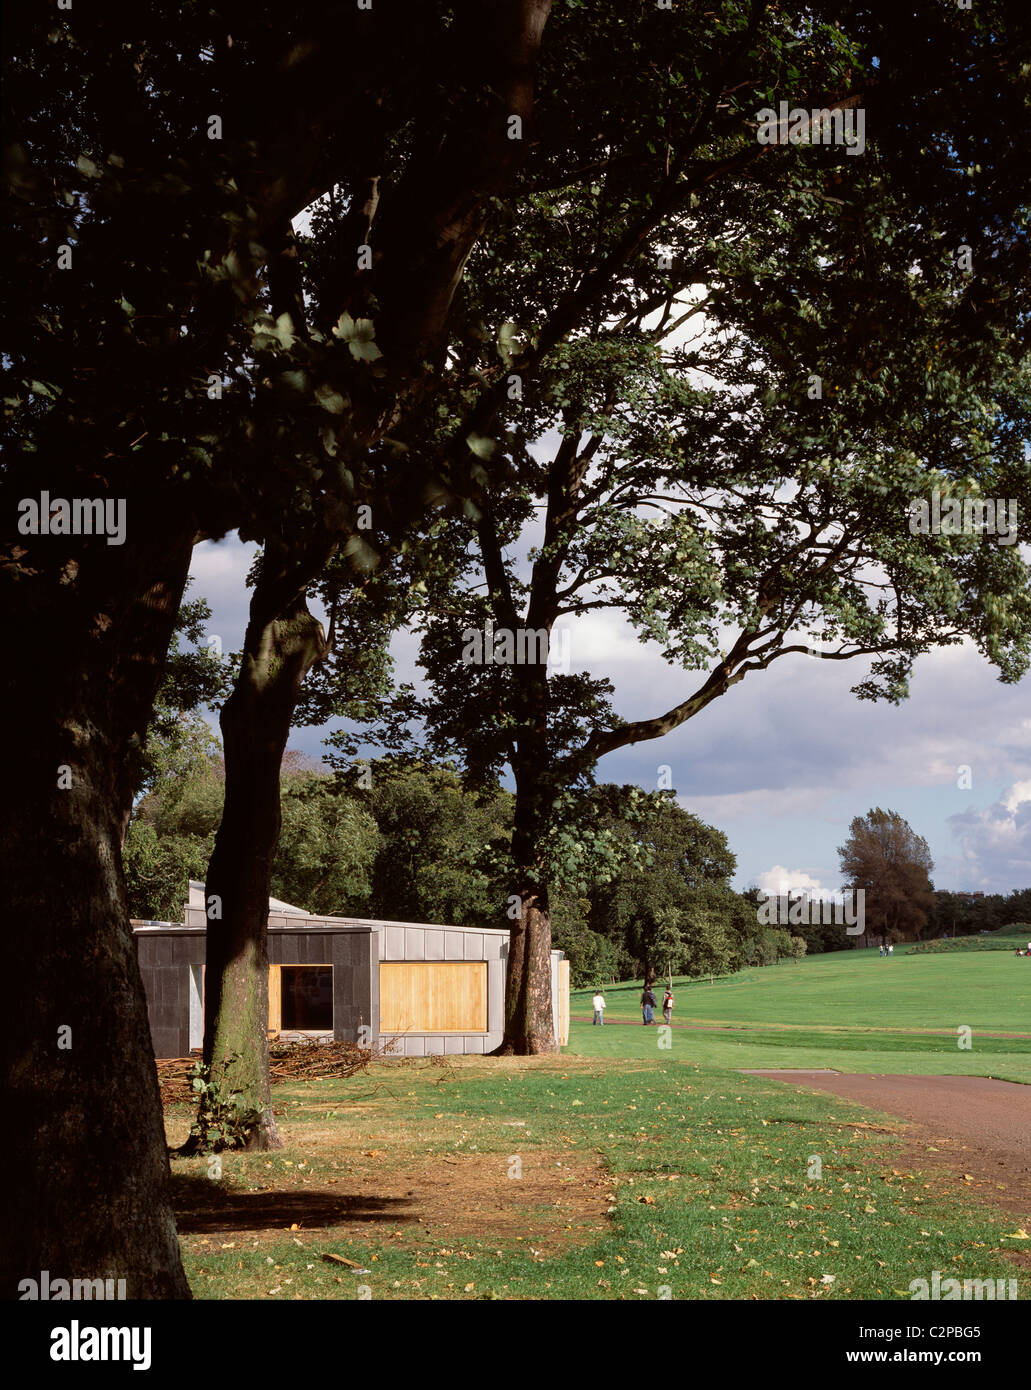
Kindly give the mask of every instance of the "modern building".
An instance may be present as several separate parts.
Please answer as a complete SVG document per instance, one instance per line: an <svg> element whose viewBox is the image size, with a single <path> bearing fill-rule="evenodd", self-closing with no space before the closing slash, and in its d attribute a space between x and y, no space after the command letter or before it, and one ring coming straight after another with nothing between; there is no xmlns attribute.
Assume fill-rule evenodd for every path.
<svg viewBox="0 0 1031 1390"><path fill-rule="evenodd" d="M398 1056L488 1053L498 1046L503 1035L505 979L509 930L317 916L271 898L268 927L269 979L269 1031L274 1036L312 1036L358 1041L360 1037L374 1047L391 1043ZM192 881L183 923L133 922L155 1053L159 1057L184 1057L202 1046L206 919L203 884ZM554 1033L563 1045L569 1040L569 964L560 950L551 952Z"/></svg>

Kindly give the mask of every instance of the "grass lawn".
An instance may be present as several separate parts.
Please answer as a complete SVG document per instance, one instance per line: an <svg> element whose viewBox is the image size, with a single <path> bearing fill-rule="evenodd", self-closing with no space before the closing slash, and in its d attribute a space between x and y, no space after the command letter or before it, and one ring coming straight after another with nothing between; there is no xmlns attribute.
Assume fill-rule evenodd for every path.
<svg viewBox="0 0 1031 1390"><path fill-rule="evenodd" d="M677 988L677 1021L731 1024L720 1032L674 1028L662 1050L659 1029L574 1022L565 1056L531 1059L412 1059L376 1064L366 1075L277 1086L274 1093L284 1149L274 1154L225 1154L220 1175L206 1159L172 1161L187 1274L197 1297L270 1299L908 1299L911 1279L1015 1278L1029 1261L1028 1219L1002 1168L992 1181L954 1172L922 1141L902 1139L903 1123L841 1099L739 1074L736 1068L831 1067L841 1071L978 1074L1031 1082L1031 962L1000 952L893 957L850 951ZM639 983L606 990L611 1018L638 1019ZM169 1141L179 1143L190 1124L187 1107L167 1110ZM957 1048L954 1031L962 1024L973 1029L971 1050ZM589 992L579 992L572 1012L589 1009ZM1024 1033L1018 1038L986 1038L991 1031ZM1008 1214L984 1198L1010 1201Z"/></svg>
<svg viewBox="0 0 1031 1390"><path fill-rule="evenodd" d="M368 1076L275 1088L285 1149L273 1155L226 1154L220 1180L208 1176L210 1159L173 1160L185 1261L194 1291L201 1298L685 1299L908 1299L910 1279L932 1277L1013 1278L1020 1272L1003 1252L1027 1250L1019 1218L977 1205L972 1190L939 1170L926 1172L878 1117L836 1097L805 1094L679 1053L660 1053L630 1028L574 1026L572 1051L604 1045L607 1056L528 1059L459 1059L453 1068L422 1061L377 1064ZM185 1107L169 1107L169 1137L178 1141L189 1123Z"/></svg>
<svg viewBox="0 0 1031 1390"><path fill-rule="evenodd" d="M903 950L886 959L871 951L833 953L772 967L748 969L715 982L675 980L674 1023L719 1026L716 1032L673 1030L675 1053L699 1062L738 1067L828 1067L844 1071L974 1074L1031 1083L1031 960L1002 951L910 955ZM655 1030L640 1028L641 1043L616 1042L606 1030L588 1027L588 1038L577 1045L594 1056L647 1055L656 1048ZM607 1018L640 1021L640 981L607 988ZM582 989L572 996L571 1013L590 1017L592 991ZM972 1029L969 1049L959 1047L961 1027ZM989 1038L991 1032L1023 1034L1015 1038ZM618 1025L612 1030L624 1034L633 1030Z"/></svg>
<svg viewBox="0 0 1031 1390"><path fill-rule="evenodd" d="M971 1050L959 1050L956 1041L930 1035L851 1030L743 1028L708 1032L673 1027L669 1056L708 1066L748 1069L830 1069L843 1072L864 1073L977 1075L1031 1084L1031 1039L980 1038L974 1033ZM609 1025L602 1029L575 1022L571 1029L571 1044L582 1056L651 1058L658 1053L659 1031L654 1027Z"/></svg>

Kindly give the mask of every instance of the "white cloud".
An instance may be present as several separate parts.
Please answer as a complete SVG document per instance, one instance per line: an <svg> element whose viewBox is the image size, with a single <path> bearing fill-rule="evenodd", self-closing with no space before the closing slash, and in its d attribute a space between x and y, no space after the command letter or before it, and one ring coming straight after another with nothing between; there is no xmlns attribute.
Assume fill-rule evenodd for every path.
<svg viewBox="0 0 1031 1390"><path fill-rule="evenodd" d="M805 892L816 898L830 898L834 891L822 887L819 879L800 869L790 869L778 864L757 875L757 885L763 893L774 895Z"/></svg>
<svg viewBox="0 0 1031 1390"><path fill-rule="evenodd" d="M968 879L978 888L988 891L1006 891L1004 885L1014 888L1031 886L1031 780L1022 780L1009 787L996 802L983 809L975 809L948 817L948 823L957 844L956 857Z"/></svg>

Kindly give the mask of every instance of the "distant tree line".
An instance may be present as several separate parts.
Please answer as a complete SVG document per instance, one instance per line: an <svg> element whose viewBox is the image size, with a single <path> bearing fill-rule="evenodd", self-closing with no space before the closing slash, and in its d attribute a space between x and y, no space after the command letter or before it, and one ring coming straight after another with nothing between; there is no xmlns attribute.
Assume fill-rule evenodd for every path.
<svg viewBox="0 0 1031 1390"><path fill-rule="evenodd" d="M385 758L352 766L351 775L331 771L294 751L285 758L281 782L282 833L272 875L272 896L319 914L499 927L507 925L504 908L514 811L514 795L499 785L489 792L467 790L450 767ZM761 930L752 903L729 886L737 863L724 834L684 810L668 795L606 785L595 787L579 811L581 841L587 848L576 871L554 894L554 943L570 960L574 986L632 977L719 974L800 954L787 933ZM202 717L184 715L155 758L155 773L133 811L124 850L131 915L144 920L181 920L189 878L203 879L222 813L226 777L220 747Z"/></svg>

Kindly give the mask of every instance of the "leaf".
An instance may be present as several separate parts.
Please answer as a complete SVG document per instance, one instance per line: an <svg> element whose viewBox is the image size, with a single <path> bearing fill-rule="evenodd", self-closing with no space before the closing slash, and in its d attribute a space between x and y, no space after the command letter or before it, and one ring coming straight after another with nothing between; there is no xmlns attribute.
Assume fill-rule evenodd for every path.
<svg viewBox="0 0 1031 1390"><path fill-rule="evenodd" d="M497 343L499 355L505 365L509 366L519 353L520 345L520 332L517 324L507 320L499 329Z"/></svg>
<svg viewBox="0 0 1031 1390"><path fill-rule="evenodd" d="M324 383L315 389L315 397L323 409L332 414L338 415L343 414L346 407L345 398L329 384Z"/></svg>
<svg viewBox="0 0 1031 1390"><path fill-rule="evenodd" d="M354 358L361 361L374 361L382 357L381 351L373 341L354 340L349 343L349 350Z"/></svg>
<svg viewBox="0 0 1031 1390"><path fill-rule="evenodd" d="M355 320L346 311L340 315L336 326L332 329L333 334L348 344L349 350L356 360L372 362L383 356L374 340L374 321L367 318Z"/></svg>
<svg viewBox="0 0 1031 1390"><path fill-rule="evenodd" d="M286 350L290 349L296 340L292 316L287 311L277 317L274 327L269 331L281 344Z"/></svg>
<svg viewBox="0 0 1031 1390"><path fill-rule="evenodd" d="M466 442L471 451L479 458L489 460L493 455L497 447L496 442L486 437L472 433L467 436Z"/></svg>

